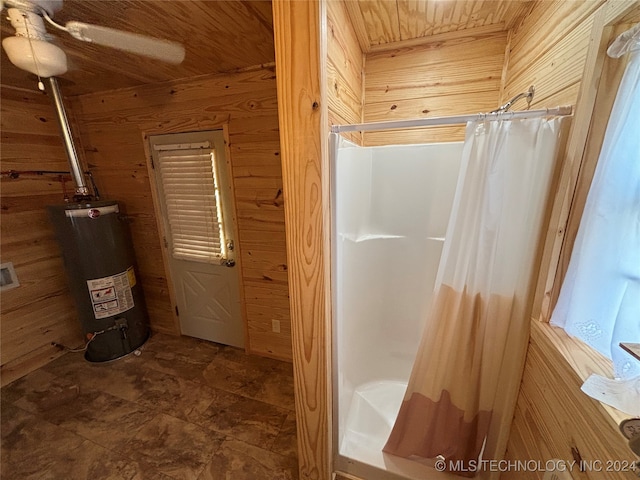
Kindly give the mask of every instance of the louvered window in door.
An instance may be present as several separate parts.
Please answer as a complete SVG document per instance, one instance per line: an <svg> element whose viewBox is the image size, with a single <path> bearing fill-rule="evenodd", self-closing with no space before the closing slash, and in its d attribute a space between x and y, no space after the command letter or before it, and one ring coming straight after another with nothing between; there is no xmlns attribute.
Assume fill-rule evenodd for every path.
<svg viewBox="0 0 640 480"><path fill-rule="evenodd" d="M191 144L155 145L160 171L160 182L165 201L165 213L169 226L171 254L174 258L209 263L222 263L227 257L224 221L216 159L216 152L209 142Z"/></svg>

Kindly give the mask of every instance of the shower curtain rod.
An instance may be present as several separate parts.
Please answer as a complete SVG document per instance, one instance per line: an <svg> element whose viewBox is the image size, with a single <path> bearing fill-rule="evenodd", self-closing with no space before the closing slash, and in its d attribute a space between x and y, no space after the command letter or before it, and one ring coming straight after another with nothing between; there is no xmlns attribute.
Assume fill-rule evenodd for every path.
<svg viewBox="0 0 640 480"><path fill-rule="evenodd" d="M505 120L531 118L546 116L564 116L571 115L573 110L573 106L561 106L556 108L510 112L482 113L477 114L405 120L386 122L375 122L358 124L334 125L331 128L331 132L336 133L358 131L369 131L412 128L427 126L448 125L463 124L471 121L494 120Z"/></svg>

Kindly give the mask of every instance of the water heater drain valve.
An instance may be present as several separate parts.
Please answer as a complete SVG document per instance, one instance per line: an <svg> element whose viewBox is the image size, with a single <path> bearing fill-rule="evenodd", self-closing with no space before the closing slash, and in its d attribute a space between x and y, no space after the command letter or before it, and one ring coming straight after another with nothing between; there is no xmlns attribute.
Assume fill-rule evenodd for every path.
<svg viewBox="0 0 640 480"><path fill-rule="evenodd" d="M114 323L114 327L118 328L120 331L123 340L127 338L128 323L126 318L117 318Z"/></svg>

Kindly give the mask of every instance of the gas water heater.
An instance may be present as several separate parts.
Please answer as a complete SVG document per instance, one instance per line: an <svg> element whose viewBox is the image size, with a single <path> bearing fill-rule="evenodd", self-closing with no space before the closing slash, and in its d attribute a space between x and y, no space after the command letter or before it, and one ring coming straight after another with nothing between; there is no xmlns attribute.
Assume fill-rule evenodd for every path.
<svg viewBox="0 0 640 480"><path fill-rule="evenodd" d="M76 305L86 344L85 359L91 362L105 362L122 357L138 349L149 337L148 319L142 289L137 278L134 251L126 218L115 201L96 201L89 193L75 149L70 128L56 79L52 76L48 81L60 123L62 136L76 187L73 203L47 207L49 216L53 224L62 255L70 289Z"/></svg>
<svg viewBox="0 0 640 480"><path fill-rule="evenodd" d="M142 290L136 275L134 253L126 219L121 213L117 201L91 201L48 207L49 216L53 224L61 250L71 292L74 299L87 344L85 358L92 362L103 362L119 358L134 351L145 342L149 334L147 315Z"/></svg>
<svg viewBox="0 0 640 480"><path fill-rule="evenodd" d="M141 346L149 335L148 323L141 288L136 276L133 250L126 222L117 202L100 202L89 193L84 181L84 175L76 153L71 131L55 76L64 74L68 69L66 53L51 41L53 37L47 31L45 23L69 34L77 40L103 45L177 65L185 59L185 48L178 43L114 29L73 21L60 25L51 18L62 6L62 0L0 0L0 7L7 7L8 18L16 33L3 39L2 46L11 62L17 67L37 76L40 90L46 89L41 79L47 79L60 125L63 141L76 187L73 203L48 208L61 247L70 285L87 341L85 358L90 361L104 362L126 355Z"/></svg>

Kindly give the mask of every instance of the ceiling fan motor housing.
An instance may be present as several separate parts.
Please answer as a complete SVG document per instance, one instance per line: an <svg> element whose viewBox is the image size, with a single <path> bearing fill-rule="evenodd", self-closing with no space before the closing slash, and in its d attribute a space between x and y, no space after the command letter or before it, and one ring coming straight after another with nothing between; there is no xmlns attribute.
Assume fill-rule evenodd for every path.
<svg viewBox="0 0 640 480"><path fill-rule="evenodd" d="M65 52L57 46L49 42L49 38L42 17L32 11L15 8L8 8L8 17L16 31L15 36L5 38L1 43L10 61L19 68L36 75L46 78L63 74L67 71L67 60Z"/></svg>

